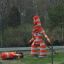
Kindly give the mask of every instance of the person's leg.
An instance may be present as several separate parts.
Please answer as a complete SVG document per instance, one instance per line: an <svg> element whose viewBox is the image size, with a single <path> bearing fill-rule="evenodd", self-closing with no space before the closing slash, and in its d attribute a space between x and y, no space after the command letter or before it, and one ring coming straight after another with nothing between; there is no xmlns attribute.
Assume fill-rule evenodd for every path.
<svg viewBox="0 0 64 64"><path fill-rule="evenodd" d="M46 46L45 43L40 43L40 52L39 57L45 57L47 54Z"/></svg>
<svg viewBox="0 0 64 64"><path fill-rule="evenodd" d="M37 46L36 45L32 43L31 48L31 55L33 56L37 56L38 55Z"/></svg>

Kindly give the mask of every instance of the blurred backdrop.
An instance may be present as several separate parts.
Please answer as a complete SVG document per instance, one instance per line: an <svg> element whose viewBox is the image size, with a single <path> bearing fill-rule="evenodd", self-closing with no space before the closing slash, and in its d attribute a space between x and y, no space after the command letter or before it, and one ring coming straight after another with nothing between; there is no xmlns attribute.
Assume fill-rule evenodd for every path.
<svg viewBox="0 0 64 64"><path fill-rule="evenodd" d="M64 0L0 0L0 47L21 47L30 46L28 43L29 39L30 41L31 35L31 34L33 23L32 17L37 14L40 16L41 21L42 25L44 28L47 34L51 40L52 43L53 41L53 45L57 45L61 46L59 45L64 45ZM46 41L45 37L44 40ZM37 9L36 7L37 5Z"/></svg>

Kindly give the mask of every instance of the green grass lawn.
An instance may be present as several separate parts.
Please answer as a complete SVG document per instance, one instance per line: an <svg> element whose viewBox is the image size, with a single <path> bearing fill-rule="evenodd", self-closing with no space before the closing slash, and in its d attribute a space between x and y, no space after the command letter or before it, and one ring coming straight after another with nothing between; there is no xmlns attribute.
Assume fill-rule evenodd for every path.
<svg viewBox="0 0 64 64"><path fill-rule="evenodd" d="M52 60L51 62L51 56L50 55L46 58L34 58L29 55L25 55L23 59L13 60L3 60L5 61L1 60L0 59L0 64L51 64ZM54 60L54 64L64 64L64 54L63 53L59 53L53 56L55 57L53 58Z"/></svg>

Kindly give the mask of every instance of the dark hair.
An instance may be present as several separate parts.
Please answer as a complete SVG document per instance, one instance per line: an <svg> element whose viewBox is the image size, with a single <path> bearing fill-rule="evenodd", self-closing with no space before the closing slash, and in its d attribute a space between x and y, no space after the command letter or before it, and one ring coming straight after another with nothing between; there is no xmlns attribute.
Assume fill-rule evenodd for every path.
<svg viewBox="0 0 64 64"><path fill-rule="evenodd" d="M17 54L21 54L20 58L23 58L24 56L22 52L23 51L18 50L20 51L16 51Z"/></svg>

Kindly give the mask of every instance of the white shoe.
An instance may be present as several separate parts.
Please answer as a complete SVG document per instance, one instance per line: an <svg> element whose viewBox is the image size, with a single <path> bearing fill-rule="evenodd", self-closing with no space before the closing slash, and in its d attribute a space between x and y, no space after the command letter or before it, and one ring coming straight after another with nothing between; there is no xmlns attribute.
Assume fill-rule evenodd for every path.
<svg viewBox="0 0 64 64"><path fill-rule="evenodd" d="M47 58L47 56L39 56L39 58Z"/></svg>

